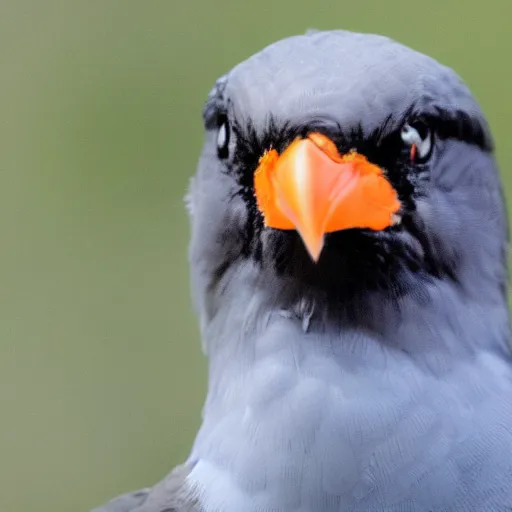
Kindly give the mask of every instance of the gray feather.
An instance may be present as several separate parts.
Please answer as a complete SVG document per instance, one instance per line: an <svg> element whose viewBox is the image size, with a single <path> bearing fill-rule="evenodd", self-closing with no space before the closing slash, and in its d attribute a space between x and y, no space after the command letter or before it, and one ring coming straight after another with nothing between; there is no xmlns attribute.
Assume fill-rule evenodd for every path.
<svg viewBox="0 0 512 512"><path fill-rule="evenodd" d="M360 126L368 133L386 124L389 116L392 121L403 118L406 111L434 112L438 108L464 112L478 118L486 125L484 117L467 87L453 71L433 59L382 36L359 34L343 31L332 31L292 37L271 45L234 68L229 75L225 94L233 100L235 118L241 120L250 119L259 130L267 124L269 115L279 122L308 120L324 117L334 118L341 126L353 128ZM387 123L388 130L397 127Z"/></svg>
<svg viewBox="0 0 512 512"><path fill-rule="evenodd" d="M187 486L186 478L194 464L185 464L175 468L170 474L152 488L145 489L135 492L122 495L100 507L91 512L200 512L196 499L193 493L193 489Z"/></svg>
<svg viewBox="0 0 512 512"><path fill-rule="evenodd" d="M130 512L135 510L145 502L150 491L150 489L141 489L143 490L128 493L121 495L98 508L93 509L92 512Z"/></svg>

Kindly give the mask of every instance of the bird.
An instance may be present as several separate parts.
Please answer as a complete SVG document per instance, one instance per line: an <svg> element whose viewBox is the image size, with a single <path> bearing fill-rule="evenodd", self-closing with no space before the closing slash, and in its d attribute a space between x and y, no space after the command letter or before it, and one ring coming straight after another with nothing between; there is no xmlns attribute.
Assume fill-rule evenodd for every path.
<svg viewBox="0 0 512 512"><path fill-rule="evenodd" d="M281 39L244 60L217 80L202 109L206 139L186 197L191 229L189 252L192 298L199 320L202 346L208 360L208 388L200 427L187 459L153 487L118 497L95 512L451 512L512 510L512 368L508 298L508 231L507 210L490 126L476 99L456 72L432 58L385 36L339 30L313 31Z"/></svg>

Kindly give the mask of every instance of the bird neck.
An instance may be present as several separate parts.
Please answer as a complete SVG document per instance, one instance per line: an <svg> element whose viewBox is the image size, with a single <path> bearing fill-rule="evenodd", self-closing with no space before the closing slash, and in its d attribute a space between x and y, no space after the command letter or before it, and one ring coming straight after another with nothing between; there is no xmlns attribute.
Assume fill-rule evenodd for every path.
<svg viewBox="0 0 512 512"><path fill-rule="evenodd" d="M281 306L279 293L269 295L260 269L246 266L225 277L226 281L214 293L219 293L218 300L213 296L207 301L211 304L223 304L217 308L211 306L208 316L203 307L202 330L203 341L209 360L209 391L203 414L216 416L226 413L233 407L247 405L252 391L260 385L265 386L268 371L276 371L279 380L280 363L287 360L300 376L305 361L322 359L339 372L338 376L342 381L346 372L355 373L360 369L367 376L370 364L406 358L424 371L436 376L441 376L459 362L473 358L480 353L492 352L506 358L510 355L510 332L508 306L502 290L497 285L495 293L491 293L488 285L485 302L451 282L444 281L432 282L419 293L403 297L398 301L386 301L378 294L371 295L358 317L349 319L342 315L338 322L324 316L327 306L303 298L285 308ZM314 378L322 378L324 366L320 365ZM397 367L397 371L404 369L401 362ZM247 376L255 374L253 381Z"/></svg>
<svg viewBox="0 0 512 512"><path fill-rule="evenodd" d="M315 346L328 339L336 346L345 346L351 338L350 333L356 332L380 346L381 350L405 353L419 364L423 364L430 357L437 358L440 353L447 359L457 359L468 357L481 350L510 352L509 311L505 286L500 279L491 280L482 274L472 274L458 283L445 279L427 281L411 288L410 292L398 298L392 298L383 291L368 292L362 301L333 305L330 299L297 287L297 283L262 271L257 265L245 264L227 271L220 282L203 288L200 310L202 343L209 359L211 378L215 379L229 363L236 364L257 359L258 351L277 324L283 327L283 335L310 349L314 338L319 338ZM463 286L464 282L471 283L471 287ZM338 364L345 365L343 358Z"/></svg>
<svg viewBox="0 0 512 512"><path fill-rule="evenodd" d="M364 452L357 454L358 460L346 460L355 453L344 444L348 438L354 447L358 441L353 436L363 436L372 450L371 439L382 440L397 424L405 403L415 403L427 394L432 400L443 393L434 391L441 382L454 382L451 394L443 395L435 406L450 410L463 400L465 391L458 383L474 379L472 372L477 364L483 368L477 375L492 376L502 366L510 365L508 347L508 315L505 301L483 304L459 296L455 287L439 283L429 290L429 296L406 300L396 306L370 301L369 310L358 326L354 322L323 324L317 321L318 311L306 301L291 309L280 308L275 298L269 298L258 281L258 272L247 269L242 283L240 274L232 276L222 291L222 308L210 310L211 316L203 321L202 332L209 359L209 383L202 424L190 456L197 464L191 476L192 483L201 490L207 510L242 510L248 496L262 496L261 510L287 499L298 499L301 486L295 477L310 483L312 499L327 499L317 494L327 484L318 481L318 475L330 475L334 489L351 484L353 475L345 472L363 462ZM228 495L230 506L223 504Z"/></svg>

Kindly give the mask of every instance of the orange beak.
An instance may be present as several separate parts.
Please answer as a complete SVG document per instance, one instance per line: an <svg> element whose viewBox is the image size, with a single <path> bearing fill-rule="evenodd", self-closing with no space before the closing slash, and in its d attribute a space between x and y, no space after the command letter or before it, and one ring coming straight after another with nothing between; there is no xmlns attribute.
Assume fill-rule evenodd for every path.
<svg viewBox="0 0 512 512"><path fill-rule="evenodd" d="M306 139L297 139L280 155L274 150L267 151L260 160L254 179L255 193L258 207L264 218L265 226L283 230L297 230L313 260L318 262L324 243L324 234L331 232L354 228L364 228L381 231L394 223L395 214L401 207L396 191L385 177L381 168L369 162L364 156L354 152L341 156L333 142L327 137L318 133L310 133Z"/></svg>

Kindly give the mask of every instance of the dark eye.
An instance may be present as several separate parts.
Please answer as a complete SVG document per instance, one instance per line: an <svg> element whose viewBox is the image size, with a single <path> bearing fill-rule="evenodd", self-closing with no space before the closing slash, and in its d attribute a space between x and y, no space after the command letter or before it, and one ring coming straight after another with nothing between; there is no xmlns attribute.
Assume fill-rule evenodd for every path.
<svg viewBox="0 0 512 512"><path fill-rule="evenodd" d="M433 139L432 132L428 125L422 121L410 121L404 125L401 130L401 138L404 143L410 147L410 153L411 161L416 162L425 162L430 157L433 146Z"/></svg>
<svg viewBox="0 0 512 512"><path fill-rule="evenodd" d="M226 159L229 154L229 149L230 129L228 120L226 115L222 115L219 120L218 130L217 135L217 149L218 157L222 159Z"/></svg>

